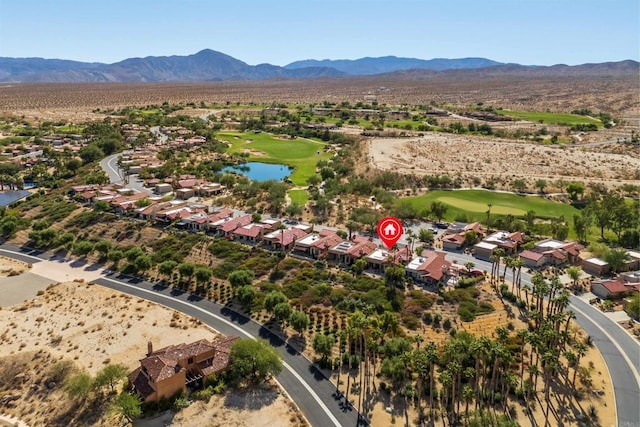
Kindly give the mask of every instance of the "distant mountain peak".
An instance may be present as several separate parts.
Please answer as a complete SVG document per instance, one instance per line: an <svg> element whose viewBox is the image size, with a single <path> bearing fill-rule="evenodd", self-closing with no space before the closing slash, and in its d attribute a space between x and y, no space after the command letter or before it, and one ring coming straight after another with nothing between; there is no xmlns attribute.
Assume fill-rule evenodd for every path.
<svg viewBox="0 0 640 427"><path fill-rule="evenodd" d="M523 73L552 73L566 75L573 73L614 73L638 70L638 62L626 61L601 64L586 64L574 67L558 65L552 67L522 66L515 64L504 64L484 58L473 57L453 59L439 58L428 60L398 57L391 55L380 57L366 57L354 60L316 60L312 59L297 61L282 67L265 63L253 66L224 53L207 48L191 55L153 56L142 58L129 58L113 64L89 63L56 59L30 58L0 58L0 82L191 82L200 81L286 79L341 77L352 75L371 75L395 73L397 78L411 78L438 72L470 71L483 69L483 73L503 74L508 72Z"/></svg>
<svg viewBox="0 0 640 427"><path fill-rule="evenodd" d="M293 62L284 67L290 69L304 68L314 66L318 66L331 67L350 75L369 75L416 69L439 71L454 69L469 69L482 68L501 65L501 63L484 58L474 58L476 57L455 59L437 58L428 60L400 57L391 55L380 57L365 57L354 60L331 60L327 59L318 61L313 59Z"/></svg>

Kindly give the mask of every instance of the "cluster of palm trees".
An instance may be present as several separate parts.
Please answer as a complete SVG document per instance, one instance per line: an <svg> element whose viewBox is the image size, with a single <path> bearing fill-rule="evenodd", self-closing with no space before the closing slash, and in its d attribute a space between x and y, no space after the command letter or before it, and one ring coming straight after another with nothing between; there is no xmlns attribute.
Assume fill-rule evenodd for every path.
<svg viewBox="0 0 640 427"><path fill-rule="evenodd" d="M513 405L518 399L530 416L537 403L546 403L545 417L547 421L553 404L550 394L552 384L562 382L564 386L556 389L565 391L562 402L571 397L576 388L576 378L581 358L585 355L587 347L570 326L573 313L566 311L570 296L557 277L548 279L538 273L532 277L531 287L523 286L526 302L522 301L520 315L528 322L528 328L515 331L500 325L491 336L476 337L466 332L458 332L443 345L424 341L420 335L412 338L403 335L395 313L386 312L376 316L371 313L356 312L349 316L338 336L339 357L336 362L338 377L338 396L357 394L352 403L365 418L369 414L380 390L385 387L393 398L404 401L404 416L408 418L407 407L413 404L419 415L420 423L441 421L453 425L470 419L474 413L490 411L506 418L514 417ZM516 279L519 275L519 264L508 262ZM518 295L521 295L521 285L517 284ZM346 381L340 380L346 369ZM380 378L382 382L375 382L374 377Z"/></svg>

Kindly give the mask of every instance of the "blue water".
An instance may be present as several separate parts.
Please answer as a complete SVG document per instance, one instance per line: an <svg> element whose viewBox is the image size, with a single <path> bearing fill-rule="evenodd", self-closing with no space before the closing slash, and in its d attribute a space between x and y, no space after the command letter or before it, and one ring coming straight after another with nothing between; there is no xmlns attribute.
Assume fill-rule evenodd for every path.
<svg viewBox="0 0 640 427"><path fill-rule="evenodd" d="M274 180L279 181L289 176L292 170L287 165L273 164L269 164L257 162L249 162L244 164L233 166L228 166L223 168L222 172L233 171L244 175L252 181L261 181Z"/></svg>
<svg viewBox="0 0 640 427"><path fill-rule="evenodd" d="M31 192L24 190L13 190L11 191L5 191L0 194L0 206L6 206L24 197L28 196Z"/></svg>

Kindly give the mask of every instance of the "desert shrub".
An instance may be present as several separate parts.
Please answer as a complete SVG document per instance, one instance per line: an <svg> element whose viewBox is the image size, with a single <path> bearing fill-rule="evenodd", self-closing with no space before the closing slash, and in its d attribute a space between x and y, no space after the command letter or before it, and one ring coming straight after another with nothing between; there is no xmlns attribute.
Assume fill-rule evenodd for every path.
<svg viewBox="0 0 640 427"><path fill-rule="evenodd" d="M427 324L428 324L432 323L433 319L433 314L432 316L431 312L425 312L422 317L423 321Z"/></svg>
<svg viewBox="0 0 640 427"><path fill-rule="evenodd" d="M470 277L459 279L456 285L457 288L467 288L476 284L482 281L485 278L482 276L473 276L475 277Z"/></svg>

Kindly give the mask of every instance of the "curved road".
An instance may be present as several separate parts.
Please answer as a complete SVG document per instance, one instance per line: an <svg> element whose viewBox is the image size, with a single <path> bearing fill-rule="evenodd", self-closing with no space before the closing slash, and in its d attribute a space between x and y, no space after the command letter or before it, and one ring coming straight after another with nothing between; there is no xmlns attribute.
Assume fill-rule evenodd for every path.
<svg viewBox="0 0 640 427"><path fill-rule="evenodd" d="M121 176L121 171L118 165L118 158L124 153L116 153L106 157L99 162L100 166L108 176L111 184L123 182L124 172ZM143 186L143 182L139 179L138 175L129 175L129 183L125 186L137 192L142 192L146 191Z"/></svg>
<svg viewBox="0 0 640 427"><path fill-rule="evenodd" d="M283 356L283 369L276 379L298 406L312 426L335 427L358 425L357 411L353 408L344 406L344 401L335 397L335 387L320 370L294 348L263 326L229 308L186 292L141 280L133 277L104 271L101 278L92 282L115 290L158 303L198 319L223 334L252 338L265 338ZM2 255L30 263L57 258L51 253L22 248L9 244L1 244L0 251Z"/></svg>
<svg viewBox="0 0 640 427"><path fill-rule="evenodd" d="M594 344L602 354L610 374L614 392L618 422L618 426L640 426L640 344L617 324L592 306L579 298L571 295L568 309L575 313L577 323L593 340ZM490 271L492 264L466 254L456 253L448 253L447 258L452 261L456 260L459 265L469 261L473 262L478 268ZM523 283L531 284L531 275L523 271L522 276Z"/></svg>

